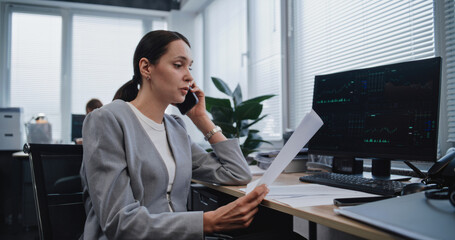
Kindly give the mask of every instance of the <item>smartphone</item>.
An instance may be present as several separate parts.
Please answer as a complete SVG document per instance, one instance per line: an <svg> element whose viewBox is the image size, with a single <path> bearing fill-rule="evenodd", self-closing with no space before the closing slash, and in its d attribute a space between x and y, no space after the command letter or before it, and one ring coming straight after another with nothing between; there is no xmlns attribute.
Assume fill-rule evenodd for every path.
<svg viewBox="0 0 455 240"><path fill-rule="evenodd" d="M375 201L382 200L394 197L395 196L378 196L376 197L364 197L344 198L338 198L334 199L334 205L339 206L351 206L358 205L364 203L373 202Z"/></svg>
<svg viewBox="0 0 455 240"><path fill-rule="evenodd" d="M195 93L191 92L191 87L186 94L184 102L176 104L177 109L178 108L182 115L184 115L199 102L198 98Z"/></svg>

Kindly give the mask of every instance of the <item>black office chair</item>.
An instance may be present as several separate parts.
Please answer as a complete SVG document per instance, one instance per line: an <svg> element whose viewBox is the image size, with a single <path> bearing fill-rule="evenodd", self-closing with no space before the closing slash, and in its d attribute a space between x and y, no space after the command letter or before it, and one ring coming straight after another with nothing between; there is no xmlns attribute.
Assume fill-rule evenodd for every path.
<svg viewBox="0 0 455 240"><path fill-rule="evenodd" d="M86 217L84 208L82 192L82 186L79 172L82 161L82 145L39 144L30 144L24 144L24 152L29 154L34 195L35 199L39 232L39 236L41 240L72 239L79 239L82 234Z"/></svg>

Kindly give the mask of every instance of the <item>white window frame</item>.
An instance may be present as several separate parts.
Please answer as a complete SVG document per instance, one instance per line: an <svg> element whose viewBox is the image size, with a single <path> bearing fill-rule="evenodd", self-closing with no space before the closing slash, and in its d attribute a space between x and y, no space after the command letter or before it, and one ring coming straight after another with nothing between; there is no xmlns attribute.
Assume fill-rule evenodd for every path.
<svg viewBox="0 0 455 240"><path fill-rule="evenodd" d="M72 41L72 16L76 14L98 16L110 16L121 17L133 19L139 19L143 21L143 31L144 35L151 27L152 20L157 20L169 22L169 12L153 10L147 10L119 7L99 5L50 1L46 1L6 0L0 0L0 80L0 107L10 107L11 91L11 62L11 18L12 12L22 12L36 14L49 14L62 16L62 34L61 87L60 91L61 95L61 123L62 129L60 139L61 142L69 142L71 134L71 97Z"/></svg>

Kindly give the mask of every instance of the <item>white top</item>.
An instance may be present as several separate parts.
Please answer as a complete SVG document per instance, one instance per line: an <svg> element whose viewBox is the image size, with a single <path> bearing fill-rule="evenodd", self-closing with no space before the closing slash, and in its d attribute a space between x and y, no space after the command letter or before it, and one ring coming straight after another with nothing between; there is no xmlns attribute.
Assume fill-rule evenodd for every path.
<svg viewBox="0 0 455 240"><path fill-rule="evenodd" d="M159 153L165 164L168 172L169 180L167 191L169 192L171 191L175 176L175 170L176 166L175 164L175 160L169 146L167 138L165 126L164 122L160 124L157 123L140 112L134 105L129 102L127 103L131 108L139 120L139 121L146 132Z"/></svg>

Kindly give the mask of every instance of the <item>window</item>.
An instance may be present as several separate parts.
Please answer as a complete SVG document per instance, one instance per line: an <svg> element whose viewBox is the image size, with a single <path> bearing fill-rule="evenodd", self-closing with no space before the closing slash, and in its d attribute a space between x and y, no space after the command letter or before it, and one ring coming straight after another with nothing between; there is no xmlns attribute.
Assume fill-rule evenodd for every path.
<svg viewBox="0 0 455 240"><path fill-rule="evenodd" d="M206 56L205 60L206 76L205 91L208 96L225 98L226 96L217 90L209 78L213 76L220 78L227 83L232 91L239 83L242 89L243 98L247 99L266 94L274 94L278 95L271 100L263 102L263 114L270 115L253 127L261 130L261 136L268 140L280 140L282 127L281 110L281 57L281 35L280 0L254 1L250 2L247 22L247 1L237 0L235 1L215 1L206 8L204 16L206 42L205 47ZM247 34L247 25L249 21L250 26Z"/></svg>
<svg viewBox="0 0 455 240"><path fill-rule="evenodd" d="M6 20L1 26L2 35L0 59L8 64L0 64L1 76L0 80L1 90L0 106L22 107L24 111L23 121L27 121L39 113L44 113L52 125L52 137L55 142L70 142L70 113L85 113L85 103L92 98L98 98L104 103L110 102L118 88L133 76L132 61L135 48L144 33L151 30L167 28L167 14L142 10L136 10L111 7L109 11L99 10L94 10L93 6L88 6L77 4L65 4L65 8L60 8L58 3L48 3L38 6L17 3L13 4L0 2L1 17Z"/></svg>
<svg viewBox="0 0 455 240"><path fill-rule="evenodd" d="M291 98L290 103L290 113L291 127L296 127L307 111L311 110L314 75L316 75L386 64L427 58L435 56L433 1L369 1L357 0L347 1L325 0L313 1L293 1L293 34L291 42L290 59L292 63L290 89Z"/></svg>
<svg viewBox="0 0 455 240"><path fill-rule="evenodd" d="M263 102L263 108L262 115L267 114L268 116L256 124L253 128L261 129L261 136L267 140L281 140L282 134L282 113L281 109L282 75L281 27L280 0L255 0L250 2L249 11L249 25L250 23L249 34L250 41L249 48L249 75L248 90L250 98L267 94L275 94L276 96Z"/></svg>
<svg viewBox="0 0 455 240"><path fill-rule="evenodd" d="M118 88L132 78L133 72L132 62L134 51L143 34L142 25L142 21L138 19L117 18L109 17L78 15L73 16L72 81L72 113L85 114L85 103L92 98L98 98L105 104L111 102L114 95Z"/></svg>
<svg viewBox="0 0 455 240"><path fill-rule="evenodd" d="M23 107L24 111L23 121L28 121L39 113L44 113L48 119L52 126L52 134L54 139L61 139L61 97L60 92L61 84L61 80L62 17L55 15L13 12L11 22L11 78L10 83L11 89L10 100L11 106L18 107Z"/></svg>
<svg viewBox="0 0 455 240"><path fill-rule="evenodd" d="M446 0L445 3L445 16L444 20L445 30L445 49L446 71L445 76L447 80L447 100L448 122L448 142L455 142L455 30L455 2Z"/></svg>
<svg viewBox="0 0 455 240"><path fill-rule="evenodd" d="M241 85L243 96L247 98L247 64L245 55L247 51L246 18L246 1L242 0L232 0L228 1L218 0L210 4L205 11L204 15L205 33L205 56L204 60L205 74L205 79L204 90L208 96L217 97L228 97L217 90L209 77L219 77L228 84L233 92L238 83Z"/></svg>

